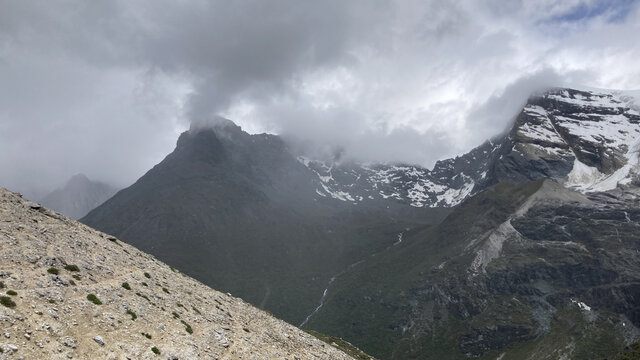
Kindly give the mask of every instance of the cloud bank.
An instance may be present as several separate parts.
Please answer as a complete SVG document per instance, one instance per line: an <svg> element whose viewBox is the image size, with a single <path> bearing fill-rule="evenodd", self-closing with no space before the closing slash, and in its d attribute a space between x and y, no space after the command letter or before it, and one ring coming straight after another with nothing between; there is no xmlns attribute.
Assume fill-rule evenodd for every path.
<svg viewBox="0 0 640 360"><path fill-rule="evenodd" d="M575 85L622 89L640 89L640 47L634 34L640 33L640 10L637 1L495 1L308 1L281 0L197 1L44 1L22 2L0 0L0 123L0 185L32 194L49 190L77 172L121 186L128 185L171 151L179 132L219 115L230 118L250 132L270 132L281 134L302 150L317 154L336 154L364 161L397 161L432 165L435 160L462 153L503 130L530 93L548 86Z"/></svg>

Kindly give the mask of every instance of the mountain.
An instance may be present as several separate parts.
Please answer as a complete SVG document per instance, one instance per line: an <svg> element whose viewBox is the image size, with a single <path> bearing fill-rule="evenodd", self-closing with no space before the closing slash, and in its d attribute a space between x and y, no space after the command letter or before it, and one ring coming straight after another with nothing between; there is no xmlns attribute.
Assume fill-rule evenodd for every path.
<svg viewBox="0 0 640 360"><path fill-rule="evenodd" d="M504 180L525 181L546 178L565 182L568 186L587 191L607 190L615 188L618 183L628 184L634 175L629 171L637 165L637 154L640 149L640 92L558 88L554 88L532 96L515 119L510 131L484 143L459 157L438 161L431 170L416 165L357 164L320 161L301 157L300 161L316 173L322 183L318 193L348 202L360 203L390 198L415 207L452 207L489 186Z"/></svg>
<svg viewBox="0 0 640 360"><path fill-rule="evenodd" d="M366 355L343 341L332 346L238 299L209 288L120 240L92 229L24 199L19 195L0 188L0 249L0 318L3 324L0 339L0 359L97 359L220 359L354 359L370 359ZM351 356L337 348L341 347L350 352Z"/></svg>
<svg viewBox="0 0 640 360"><path fill-rule="evenodd" d="M39 201L48 207L74 219L78 219L84 216L91 210L101 204L115 194L117 190L109 185L100 182L96 182L89 179L83 174L76 174L61 188L55 190Z"/></svg>
<svg viewBox="0 0 640 360"><path fill-rule="evenodd" d="M640 122L636 100L628 93L597 90L553 89L531 97L508 133L498 140L489 160L480 162L484 180L475 182L471 197L463 200L442 223L405 232L401 243L356 264L335 278L325 295L322 306L304 326L343 337L382 359L438 359L608 359L640 337L640 263L637 253L640 246L640 200L638 154L640 139Z"/></svg>
<svg viewBox="0 0 640 360"><path fill-rule="evenodd" d="M395 242L398 233L406 228L440 221L449 211L417 208L393 202L382 205L359 207L316 193L321 184L316 174L299 162L279 137L265 134L250 135L228 120L221 120L214 128L191 129L180 136L175 150L131 186L123 190L80 220L88 225L117 236L211 286L229 292L294 323L300 323L317 305L317 299L332 277L350 264Z"/></svg>
<svg viewBox="0 0 640 360"><path fill-rule="evenodd" d="M531 96L507 131L461 156L437 162L432 170L413 165L371 164L310 159L293 152L277 135L250 135L226 119L209 128L191 129L180 136L175 150L129 188L123 190L81 219L84 223L117 236L207 284L225 290L302 327L342 337L380 358L508 359L581 358L608 357L640 337L637 301L640 270L635 256L639 247L638 207L640 118L638 92L554 88Z"/></svg>

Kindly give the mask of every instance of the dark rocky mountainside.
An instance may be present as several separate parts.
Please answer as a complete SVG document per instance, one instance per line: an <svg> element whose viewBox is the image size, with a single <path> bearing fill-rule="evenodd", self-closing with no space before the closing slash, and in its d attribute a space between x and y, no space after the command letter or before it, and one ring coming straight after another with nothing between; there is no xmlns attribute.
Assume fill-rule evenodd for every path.
<svg viewBox="0 0 640 360"><path fill-rule="evenodd" d="M440 224L405 234L401 243L354 266L335 280L329 290L324 305L308 322L309 327L345 338L375 355L387 359L469 359L604 359L613 355L640 337L640 256L640 193L637 188L585 195L567 189L549 180L522 183L505 182L495 185L464 202Z"/></svg>
<svg viewBox="0 0 640 360"><path fill-rule="evenodd" d="M55 190L39 201L46 206L74 219L78 219L84 216L90 211L114 195L117 190L109 185L100 182L92 181L83 174L76 174L61 188Z"/></svg>
<svg viewBox="0 0 640 360"><path fill-rule="evenodd" d="M420 209L393 202L380 206L358 207L316 194L320 182L315 174L296 160L279 137L271 135L249 135L229 120L212 129L192 130L181 135L175 150L129 188L123 190L82 219L84 223L117 236L216 288L233 293L294 323L300 323L317 305L317 300L331 277L358 259L388 246L404 228L440 220L448 212L435 209Z"/></svg>

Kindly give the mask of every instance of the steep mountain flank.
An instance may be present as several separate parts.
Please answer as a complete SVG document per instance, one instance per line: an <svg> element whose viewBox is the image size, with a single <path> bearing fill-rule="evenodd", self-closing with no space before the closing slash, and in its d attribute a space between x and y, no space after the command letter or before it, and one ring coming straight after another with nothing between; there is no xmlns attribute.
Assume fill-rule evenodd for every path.
<svg viewBox="0 0 640 360"><path fill-rule="evenodd" d="M293 323L300 323L316 306L317 299L331 277L351 263L394 242L397 234L407 227L440 220L446 212L429 209L420 209L391 202L386 206L356 208L351 204L318 195L315 190L320 184L315 174L297 161L279 137L271 135L249 135L228 120L211 129L190 130L181 135L175 150L129 188L123 190L82 219L84 223L119 237L207 284L232 293Z"/></svg>
<svg viewBox="0 0 640 360"><path fill-rule="evenodd" d="M382 358L401 359L460 359L471 358L494 359L603 359L615 354L640 337L640 302L640 258L636 255L640 244L640 200L637 188L585 196L549 180L524 183L501 183L478 194L464 202L440 224L423 230L405 234L401 243L354 266L335 280L329 290L323 307L308 322L308 327L340 336Z"/></svg>
<svg viewBox="0 0 640 360"><path fill-rule="evenodd" d="M240 300L211 289L131 246L24 199L19 195L0 188L0 326L0 359L252 359L352 359L348 355L304 332Z"/></svg>
<svg viewBox="0 0 640 360"><path fill-rule="evenodd" d="M100 182L96 182L89 179L83 174L76 174L61 188L55 190L40 200L42 204L67 216L74 219L78 219L84 216L91 210L101 204L115 194L117 190L109 185Z"/></svg>

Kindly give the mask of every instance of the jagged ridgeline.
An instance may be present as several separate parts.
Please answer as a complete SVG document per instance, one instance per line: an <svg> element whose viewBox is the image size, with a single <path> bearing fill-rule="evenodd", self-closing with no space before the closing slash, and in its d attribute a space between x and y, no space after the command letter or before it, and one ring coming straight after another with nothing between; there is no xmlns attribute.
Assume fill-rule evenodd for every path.
<svg viewBox="0 0 640 360"><path fill-rule="evenodd" d="M210 285L228 291L291 322L346 339L381 358L508 359L598 358L614 355L639 336L638 288L638 152L640 145L639 93L580 89L552 89L531 97L507 132L457 158L439 161L432 170L420 166L321 161L294 154L277 135L249 135L229 121L204 129L193 129L181 135L173 152L130 187L123 190L81 219L86 224L116 235Z"/></svg>
<svg viewBox="0 0 640 360"><path fill-rule="evenodd" d="M0 359L270 359L371 359L367 355L343 340L334 346L323 341L332 339L317 333L311 335L240 300L212 289L114 237L104 234L24 199L19 195L0 187L0 305Z"/></svg>

